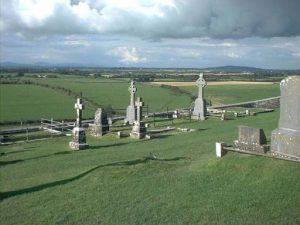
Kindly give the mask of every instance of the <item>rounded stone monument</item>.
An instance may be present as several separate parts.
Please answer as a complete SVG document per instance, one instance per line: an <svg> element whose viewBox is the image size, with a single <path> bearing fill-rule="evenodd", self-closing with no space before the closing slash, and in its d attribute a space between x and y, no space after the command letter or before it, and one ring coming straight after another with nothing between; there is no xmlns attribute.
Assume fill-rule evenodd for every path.
<svg viewBox="0 0 300 225"><path fill-rule="evenodd" d="M289 156L300 158L300 76L291 76L281 81L280 86L281 91L280 104L280 112L279 127L272 132L271 145L271 151L277 153Z"/></svg>

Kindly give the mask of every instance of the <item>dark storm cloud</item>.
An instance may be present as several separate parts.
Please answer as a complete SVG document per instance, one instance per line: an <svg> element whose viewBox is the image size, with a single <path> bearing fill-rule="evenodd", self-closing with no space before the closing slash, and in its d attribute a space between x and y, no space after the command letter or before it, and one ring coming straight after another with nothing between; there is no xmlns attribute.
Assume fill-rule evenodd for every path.
<svg viewBox="0 0 300 225"><path fill-rule="evenodd" d="M25 2L20 0L7 1L1 0L1 15L0 28L3 33L16 33L27 36L40 36L72 34L90 34L88 33L130 35L142 38L156 40L162 38L180 38L209 37L217 39L232 38L236 39L255 36L260 37L287 37L300 35L300 0L222 0L153 0L128 1L120 0L100 0L96 1L86 0L39 0L29 0Z"/></svg>

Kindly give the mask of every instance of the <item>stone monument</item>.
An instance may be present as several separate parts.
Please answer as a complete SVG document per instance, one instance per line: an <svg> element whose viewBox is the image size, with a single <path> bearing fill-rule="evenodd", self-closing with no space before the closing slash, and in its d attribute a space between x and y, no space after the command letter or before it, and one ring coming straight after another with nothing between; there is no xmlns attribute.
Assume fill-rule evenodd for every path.
<svg viewBox="0 0 300 225"><path fill-rule="evenodd" d="M281 81L280 86L281 91L280 104L280 112L279 127L272 132L271 143L271 151L277 153L285 155L300 158L300 76L291 76Z"/></svg>
<svg viewBox="0 0 300 225"><path fill-rule="evenodd" d="M196 84L199 88L198 96L196 100L195 99L194 108L191 117L193 119L201 120L205 120L205 118L207 111L206 105L205 101L203 97L203 92L204 88L207 84L204 78L203 77L203 73L200 73L199 78L196 82Z"/></svg>
<svg viewBox="0 0 300 225"><path fill-rule="evenodd" d="M82 126L82 110L84 109L84 105L82 104L82 100L81 98L77 98L77 102L75 103L75 107L77 114L76 124L72 131L72 141L70 142L69 143L70 148L74 150L80 150L85 149L89 147L87 143L86 144L86 139L85 130Z"/></svg>
<svg viewBox="0 0 300 225"><path fill-rule="evenodd" d="M100 108L99 107L95 113L95 115L94 124L90 124L91 129L90 130L91 135L94 136L102 136L109 131L109 126L106 112Z"/></svg>
<svg viewBox="0 0 300 225"><path fill-rule="evenodd" d="M137 89L135 85L135 81L132 80L129 89L128 89L130 93L130 105L127 107L126 112L126 116L124 122L124 124L128 124L132 125L135 121L136 119L136 115L135 98L135 94L137 91Z"/></svg>
<svg viewBox="0 0 300 225"><path fill-rule="evenodd" d="M234 140L234 146L239 149L241 150L252 151L260 153L266 153L267 150L269 150L269 145L268 147L267 142L265 134L263 130L264 129L259 128L244 126L239 126L239 135L238 140Z"/></svg>
<svg viewBox="0 0 300 225"><path fill-rule="evenodd" d="M144 122L142 120L142 108L144 105L144 101L143 103L142 98L138 98L136 102L135 101L135 105L137 109L137 118L133 125L132 132L131 130L130 136L134 138L141 139L145 137L146 135L147 129Z"/></svg>

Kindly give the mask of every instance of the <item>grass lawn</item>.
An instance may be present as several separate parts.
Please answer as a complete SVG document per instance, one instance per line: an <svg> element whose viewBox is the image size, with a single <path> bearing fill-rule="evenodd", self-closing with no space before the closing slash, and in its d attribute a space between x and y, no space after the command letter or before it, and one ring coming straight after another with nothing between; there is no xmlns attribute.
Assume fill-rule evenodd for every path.
<svg viewBox="0 0 300 225"><path fill-rule="evenodd" d="M66 224L106 224L160 224L164 225L187 224L300 224L300 165L297 163L230 152L222 159L216 159L214 145L216 141L225 141L229 143L237 137L237 126L242 124L264 128L268 139L270 139L271 130L277 127L279 114L278 110L271 113L260 114L254 117L248 117L225 121L211 119L201 122L176 121L176 126L196 128L196 132L166 135L152 140L133 140L129 138L117 139L111 133L101 138L87 137L90 150L74 152L69 150L68 145L69 137L54 138L49 140L1 147L1 203L0 223L4 225ZM160 160L148 160L144 158L151 152L156 154Z"/></svg>

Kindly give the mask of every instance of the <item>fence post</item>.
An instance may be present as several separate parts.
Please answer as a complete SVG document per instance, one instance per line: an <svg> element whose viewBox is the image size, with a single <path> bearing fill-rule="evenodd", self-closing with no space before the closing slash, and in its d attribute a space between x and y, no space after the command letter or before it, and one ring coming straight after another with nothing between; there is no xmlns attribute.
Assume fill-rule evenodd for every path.
<svg viewBox="0 0 300 225"><path fill-rule="evenodd" d="M26 139L27 143L29 141L29 137L28 128L26 128L26 137L27 135Z"/></svg>
<svg viewBox="0 0 300 225"><path fill-rule="evenodd" d="M155 128L155 111L153 114L153 125Z"/></svg>

